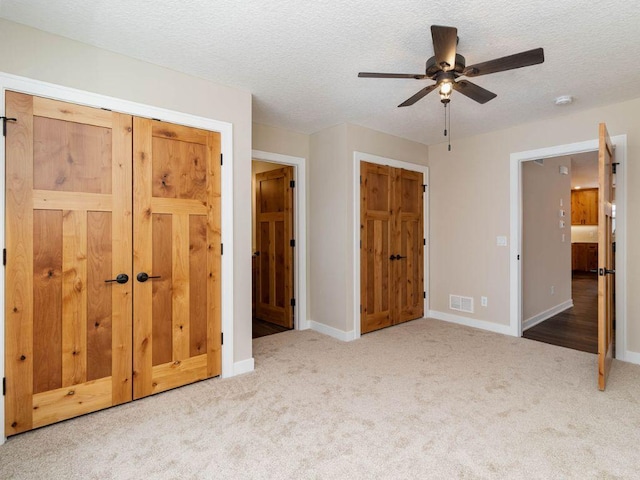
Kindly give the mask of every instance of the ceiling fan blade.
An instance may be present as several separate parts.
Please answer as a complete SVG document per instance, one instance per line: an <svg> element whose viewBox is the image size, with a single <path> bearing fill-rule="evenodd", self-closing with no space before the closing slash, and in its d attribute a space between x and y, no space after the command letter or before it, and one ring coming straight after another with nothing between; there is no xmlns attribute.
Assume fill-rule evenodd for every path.
<svg viewBox="0 0 640 480"><path fill-rule="evenodd" d="M452 86L455 90L472 99L479 103L483 104L491 100L497 96L496 94L485 89L471 82L465 80L461 80L453 83Z"/></svg>
<svg viewBox="0 0 640 480"><path fill-rule="evenodd" d="M437 83L426 87L417 92L417 93L398 106L399 107L411 106L412 105L432 91L437 87Z"/></svg>
<svg viewBox="0 0 640 480"><path fill-rule="evenodd" d="M385 73L363 72L358 73L358 77L363 78L404 78L423 79L428 77L424 74L407 74Z"/></svg>
<svg viewBox="0 0 640 480"><path fill-rule="evenodd" d="M539 64L544 62L544 52L542 47L535 49L508 56L468 66L463 70L463 76L472 77L499 72Z"/></svg>
<svg viewBox="0 0 640 480"><path fill-rule="evenodd" d="M456 51L457 41L457 29L454 27L432 25L431 29L435 58L436 64L441 67L443 71L448 71L455 68Z"/></svg>

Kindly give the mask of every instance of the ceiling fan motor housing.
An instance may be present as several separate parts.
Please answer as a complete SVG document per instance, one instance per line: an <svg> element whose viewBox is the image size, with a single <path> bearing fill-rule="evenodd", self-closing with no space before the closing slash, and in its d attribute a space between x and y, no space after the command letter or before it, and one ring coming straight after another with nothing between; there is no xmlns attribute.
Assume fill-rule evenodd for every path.
<svg viewBox="0 0 640 480"><path fill-rule="evenodd" d="M433 79L438 73L443 71L440 65L436 64L436 57L434 56L427 60L426 65L426 74L428 77ZM464 56L456 53L455 58L455 65L453 70L461 75L466 65L466 61ZM453 69L449 69L450 72Z"/></svg>

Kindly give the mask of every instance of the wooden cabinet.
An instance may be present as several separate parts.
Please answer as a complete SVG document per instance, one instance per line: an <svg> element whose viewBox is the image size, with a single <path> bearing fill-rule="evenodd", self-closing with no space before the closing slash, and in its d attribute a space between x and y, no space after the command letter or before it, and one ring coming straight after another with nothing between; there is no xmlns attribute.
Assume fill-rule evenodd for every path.
<svg viewBox="0 0 640 480"><path fill-rule="evenodd" d="M572 270L579 271L589 271L596 270L598 266L598 243L572 243Z"/></svg>
<svg viewBox="0 0 640 480"><path fill-rule="evenodd" d="M597 187L592 189L574 190L571 194L571 225L598 225L598 191Z"/></svg>

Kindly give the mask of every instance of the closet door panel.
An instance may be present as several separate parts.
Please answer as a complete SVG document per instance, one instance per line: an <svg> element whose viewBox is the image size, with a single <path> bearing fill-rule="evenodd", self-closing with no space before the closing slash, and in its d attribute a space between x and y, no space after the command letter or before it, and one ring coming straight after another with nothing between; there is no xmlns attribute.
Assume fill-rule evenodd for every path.
<svg viewBox="0 0 640 480"><path fill-rule="evenodd" d="M396 250L402 258L397 261L397 283L399 291L396 323L403 322L423 317L424 311L424 299L423 295L424 281L424 267L423 254L424 250L423 237L423 182L422 173L397 168L398 174L396 186L398 193L397 199L399 204L397 221L399 225L399 231L395 239L396 245Z"/></svg>
<svg viewBox="0 0 640 480"><path fill-rule="evenodd" d="M182 385L220 374L221 363L220 270L220 134L141 118L134 118L134 269L136 278L134 289L136 300L134 307L134 398L139 398Z"/></svg>
<svg viewBox="0 0 640 480"><path fill-rule="evenodd" d="M394 226L393 221L393 171L390 167L371 164L362 161L361 172L362 176L361 187L361 299L362 310L361 321L361 332L365 333L388 326L393 324L394 297L392 293L392 282L393 261L389 258L392 254L391 245Z"/></svg>
<svg viewBox="0 0 640 480"><path fill-rule="evenodd" d="M10 435L126 401L131 399L130 363L131 339L131 283L106 282L121 274L131 275L131 196L126 196L131 184L131 116L10 92L6 92L6 114L17 119L7 125L7 289L5 293L7 395L5 399L6 419L5 434ZM126 352L116 359L114 352Z"/></svg>

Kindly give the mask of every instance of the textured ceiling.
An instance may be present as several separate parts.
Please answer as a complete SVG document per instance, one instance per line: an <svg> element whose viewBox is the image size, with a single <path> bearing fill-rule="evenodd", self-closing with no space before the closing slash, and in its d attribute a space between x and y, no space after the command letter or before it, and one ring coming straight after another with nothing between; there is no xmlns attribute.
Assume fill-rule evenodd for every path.
<svg viewBox="0 0 640 480"><path fill-rule="evenodd" d="M482 106L454 91L452 98L452 138L467 136L602 105L640 97L640 11L636 0L530 0L526 2L462 0L453 1L393 0L321 0L310 2L291 0L258 1L254 0L113 0L103 1L71 0L0 0L0 17L223 84L250 90L254 96L253 121L309 134L342 122L351 122L428 144L443 142L443 109L435 92L411 107L400 108L396 106L432 81L428 80L356 78L359 71L423 73L426 59L433 55L430 24L456 26L459 37L458 52L465 56L468 65L539 47L545 48L545 64L475 78L474 82L498 94L497 98ZM555 96L573 94L575 103L559 108L552 103Z"/></svg>

